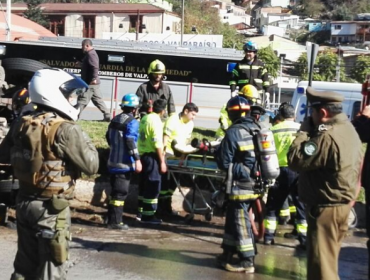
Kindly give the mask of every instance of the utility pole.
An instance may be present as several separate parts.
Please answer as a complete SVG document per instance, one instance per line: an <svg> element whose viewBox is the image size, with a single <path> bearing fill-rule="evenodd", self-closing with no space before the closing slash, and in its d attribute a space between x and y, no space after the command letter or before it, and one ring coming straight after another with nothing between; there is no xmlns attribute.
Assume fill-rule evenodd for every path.
<svg viewBox="0 0 370 280"><path fill-rule="evenodd" d="M281 100L281 95L282 79L282 67L284 59L286 56L286 54L281 54L279 55L280 59L280 76L279 83L278 100L278 104L280 104Z"/></svg>
<svg viewBox="0 0 370 280"><path fill-rule="evenodd" d="M183 46L183 42L184 26L184 0L182 0L182 12L181 27L181 38L180 45Z"/></svg>
<svg viewBox="0 0 370 280"><path fill-rule="evenodd" d="M140 21L140 10L137 10L137 14L136 29L136 41L140 40L139 39L139 35Z"/></svg>
<svg viewBox="0 0 370 280"><path fill-rule="evenodd" d="M341 52L340 47L340 43L338 43L337 46L337 59L336 74L336 82L338 82L339 84L340 80L340 58L341 60L340 55L341 55L340 52Z"/></svg>
<svg viewBox="0 0 370 280"><path fill-rule="evenodd" d="M7 41L10 41L11 39L11 0L7 0L6 11L6 18L7 30L6 28L7 32Z"/></svg>

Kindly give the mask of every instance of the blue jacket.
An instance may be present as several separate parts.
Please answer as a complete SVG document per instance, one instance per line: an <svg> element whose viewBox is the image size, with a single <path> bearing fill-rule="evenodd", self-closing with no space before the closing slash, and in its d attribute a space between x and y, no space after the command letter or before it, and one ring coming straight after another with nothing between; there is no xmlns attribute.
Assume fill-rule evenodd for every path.
<svg viewBox="0 0 370 280"><path fill-rule="evenodd" d="M135 119L131 113L129 114L121 113L112 119L107 131L106 135L107 141L110 146L110 153L108 161L108 171L113 174L119 174L129 172L135 170L135 160L139 159L137 144L139 132L139 122Z"/></svg>
<svg viewBox="0 0 370 280"><path fill-rule="evenodd" d="M228 171L229 165L233 163L232 175L234 181L249 182L254 182L253 175L250 174L256 170L257 161L256 161L253 137L250 133L250 131L260 130L260 127L252 117L243 117L238 120L227 129L226 134L219 147L216 152L215 158L217 162L219 169L226 171Z"/></svg>

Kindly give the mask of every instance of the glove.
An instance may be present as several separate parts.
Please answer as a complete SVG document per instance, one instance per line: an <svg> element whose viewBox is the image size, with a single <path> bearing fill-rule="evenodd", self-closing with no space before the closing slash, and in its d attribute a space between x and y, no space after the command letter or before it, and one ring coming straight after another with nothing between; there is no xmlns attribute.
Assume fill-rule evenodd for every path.
<svg viewBox="0 0 370 280"><path fill-rule="evenodd" d="M231 97L234 97L239 95L239 91L236 90L231 92Z"/></svg>

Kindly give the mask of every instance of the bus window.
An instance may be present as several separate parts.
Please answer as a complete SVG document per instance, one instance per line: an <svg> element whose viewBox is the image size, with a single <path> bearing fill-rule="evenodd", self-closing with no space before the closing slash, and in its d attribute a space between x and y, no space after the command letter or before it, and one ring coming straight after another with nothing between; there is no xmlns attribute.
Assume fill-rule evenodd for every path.
<svg viewBox="0 0 370 280"><path fill-rule="evenodd" d="M355 118L358 113L359 113L361 108L360 109L361 105L361 101L355 101L353 104L351 118L351 120Z"/></svg>

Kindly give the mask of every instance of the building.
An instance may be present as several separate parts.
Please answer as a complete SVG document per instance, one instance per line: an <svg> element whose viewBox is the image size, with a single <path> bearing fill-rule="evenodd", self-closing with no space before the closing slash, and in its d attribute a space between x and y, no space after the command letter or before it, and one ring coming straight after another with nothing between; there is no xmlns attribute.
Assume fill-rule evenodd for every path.
<svg viewBox="0 0 370 280"><path fill-rule="evenodd" d="M163 8L148 4L109 4L87 3L82 4L76 3L45 3L40 5L43 12L50 20L50 31L59 36L95 38L103 38L103 32L117 32L126 33L130 32L147 33L179 32L180 27L181 17ZM22 14L27 8L26 4L12 4L12 13L18 14Z"/></svg>
<svg viewBox="0 0 370 280"><path fill-rule="evenodd" d="M331 38L330 40L332 44L342 43L362 43L370 40L370 21L331 21Z"/></svg>

